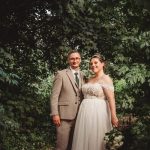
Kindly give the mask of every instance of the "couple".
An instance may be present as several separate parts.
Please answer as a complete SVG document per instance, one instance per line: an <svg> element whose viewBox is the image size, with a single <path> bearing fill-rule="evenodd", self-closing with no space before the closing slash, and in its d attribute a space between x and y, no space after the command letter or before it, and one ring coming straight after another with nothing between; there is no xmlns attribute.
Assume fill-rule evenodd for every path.
<svg viewBox="0 0 150 150"><path fill-rule="evenodd" d="M104 139L105 133L110 131L112 128L112 126L117 127L118 125L118 119L116 115L116 110L114 94L114 90L113 83L110 77L104 73L104 61L102 57L98 54L93 55L90 60L90 69L95 75L86 81L85 82L85 78L83 74L79 69L81 61L81 57L79 51L71 51L68 55L69 68L58 72L54 79L54 83L51 98L51 114L53 122L56 126L57 135L56 150L104 150L105 148Z"/></svg>

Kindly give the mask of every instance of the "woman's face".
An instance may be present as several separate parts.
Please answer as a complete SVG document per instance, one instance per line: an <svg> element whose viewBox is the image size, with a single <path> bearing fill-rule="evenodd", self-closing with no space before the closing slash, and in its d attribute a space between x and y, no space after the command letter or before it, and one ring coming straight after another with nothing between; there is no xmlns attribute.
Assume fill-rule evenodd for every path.
<svg viewBox="0 0 150 150"><path fill-rule="evenodd" d="M104 63L102 62L97 58L92 58L90 62L90 70L91 68L92 72L97 73L101 71L102 69L103 71Z"/></svg>

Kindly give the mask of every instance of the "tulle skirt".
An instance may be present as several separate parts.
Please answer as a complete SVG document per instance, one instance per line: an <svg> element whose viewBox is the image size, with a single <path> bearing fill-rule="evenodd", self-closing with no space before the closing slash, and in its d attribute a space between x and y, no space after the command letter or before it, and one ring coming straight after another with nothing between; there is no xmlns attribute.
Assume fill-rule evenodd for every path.
<svg viewBox="0 0 150 150"><path fill-rule="evenodd" d="M84 99L81 104L80 107L77 118L75 126L74 134L73 139L72 150L104 150L105 148L104 137L106 132L109 132L112 128L111 123L110 112L107 101L102 99Z"/></svg>

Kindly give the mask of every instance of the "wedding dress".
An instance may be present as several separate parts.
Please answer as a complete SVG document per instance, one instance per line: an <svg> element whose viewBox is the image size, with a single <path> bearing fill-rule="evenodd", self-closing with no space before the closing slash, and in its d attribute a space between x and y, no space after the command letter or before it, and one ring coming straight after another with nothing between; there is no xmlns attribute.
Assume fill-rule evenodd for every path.
<svg viewBox="0 0 150 150"><path fill-rule="evenodd" d="M111 85L103 83L87 83L82 86L83 95L84 93L84 98L80 106L75 126L74 135L73 139L72 150L104 150L105 148L104 137L106 132L108 132L112 129L110 113L109 105L104 94L104 88L108 90L114 90L114 89L113 85Z"/></svg>

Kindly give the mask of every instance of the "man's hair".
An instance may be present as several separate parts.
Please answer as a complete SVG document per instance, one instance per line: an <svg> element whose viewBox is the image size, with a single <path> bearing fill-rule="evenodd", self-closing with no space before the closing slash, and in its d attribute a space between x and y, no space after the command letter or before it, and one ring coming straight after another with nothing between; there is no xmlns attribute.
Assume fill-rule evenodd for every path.
<svg viewBox="0 0 150 150"><path fill-rule="evenodd" d="M67 58L69 58L72 53L78 53L80 56L81 58L81 54L76 50L73 50L69 51Z"/></svg>

